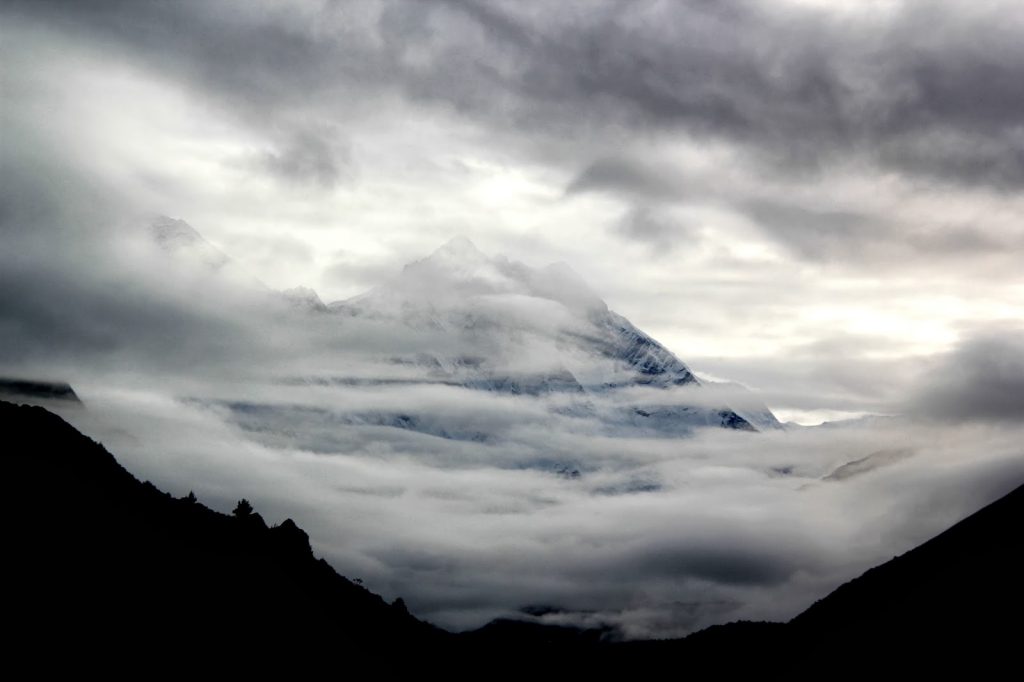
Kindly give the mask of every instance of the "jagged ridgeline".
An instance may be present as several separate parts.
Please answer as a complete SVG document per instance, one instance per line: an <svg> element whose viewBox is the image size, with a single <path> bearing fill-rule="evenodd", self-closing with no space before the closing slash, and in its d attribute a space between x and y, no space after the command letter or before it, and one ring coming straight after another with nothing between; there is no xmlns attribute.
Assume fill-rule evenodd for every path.
<svg viewBox="0 0 1024 682"><path fill-rule="evenodd" d="M242 502L231 516L208 509L193 497L175 498L133 477L103 448L45 409L0 402L0 420L6 440L3 462L7 485L3 501L6 528L4 618L15 650L50 650L111 662L137 656L198 658L211 654L222 660L237 655L258 661L262 651L295 652L322 650L362 659L391 645L410 652L432 646L446 634L412 617L400 602L391 604L338 574L324 561L313 556L307 535L289 519L271 526Z"/></svg>

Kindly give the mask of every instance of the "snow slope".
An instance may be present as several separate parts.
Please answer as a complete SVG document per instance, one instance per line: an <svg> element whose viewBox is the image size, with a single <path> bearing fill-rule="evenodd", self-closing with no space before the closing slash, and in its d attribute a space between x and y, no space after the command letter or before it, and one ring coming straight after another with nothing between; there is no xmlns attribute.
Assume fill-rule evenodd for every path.
<svg viewBox="0 0 1024 682"><path fill-rule="evenodd" d="M489 258L464 237L456 237L426 258L408 264L397 277L357 297L328 305L341 318L382 320L413 330L437 332L451 339L452 353L436 349L398 360L420 368L439 380L475 389L517 395L565 395L570 399L560 407L565 413L597 416L611 429L627 435L684 435L696 427L713 426L755 431L754 420L763 427L777 424L768 409L747 411L746 418L721 400L721 391L701 391L702 384L677 356L606 305L579 275L563 262L536 269L500 256Z"/></svg>

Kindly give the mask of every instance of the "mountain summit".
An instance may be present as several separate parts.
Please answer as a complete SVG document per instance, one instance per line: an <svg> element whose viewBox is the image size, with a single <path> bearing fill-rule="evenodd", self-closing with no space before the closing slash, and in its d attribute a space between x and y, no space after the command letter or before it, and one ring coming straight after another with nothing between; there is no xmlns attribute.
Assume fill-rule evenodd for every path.
<svg viewBox="0 0 1024 682"><path fill-rule="evenodd" d="M349 338L384 338L400 340L404 350L366 354L366 349L337 346L338 359L351 350L360 353L358 365L340 363L351 376L305 376L313 381L350 385L411 383L455 386L502 396L529 396L542 399L538 404L560 422L550 428L577 428L614 437L674 437L688 435L701 426L751 431L782 428L770 411L743 389L706 385L671 351L610 308L579 274L563 262L535 268L502 256L489 256L464 236L456 236L425 257L405 265L393 278L354 298L325 305L311 288L301 287L270 293L287 315L317 313L315 328L330 335L331 324L337 323ZM491 439L490 426L477 424L465 409L429 417L397 407L394 413L370 409L332 418L340 421L415 430L448 438ZM183 221L160 217L150 226L154 241L167 253L218 277L230 274L234 262ZM328 353L331 340L309 338ZM297 334L308 324L289 318ZM254 280L236 276L237 282L258 285ZM238 418L252 420L251 413Z"/></svg>
<svg viewBox="0 0 1024 682"><path fill-rule="evenodd" d="M684 435L696 427L711 426L748 430L779 425L767 408L739 413L722 402L720 392L698 391L702 384L679 358L624 317L611 310L582 277L563 262L536 269L502 256L487 256L465 237L455 237L425 258L409 263L395 278L355 298L331 304L330 309L343 317L378 320L418 331L440 333L450 346L430 348L403 362L422 365L434 378L472 388L502 393L538 395L572 395L572 405L560 408L571 414L596 416L616 433L644 435Z"/></svg>
<svg viewBox="0 0 1024 682"><path fill-rule="evenodd" d="M487 256L481 252L471 240L462 235L456 235L436 250L430 258L449 258L453 260L467 261L470 260L486 260Z"/></svg>
<svg viewBox="0 0 1024 682"><path fill-rule="evenodd" d="M185 259L213 270L218 270L229 264L231 259L223 252L214 246L185 221L164 216L158 216L150 223L149 230L151 237L158 247L168 254L174 257Z"/></svg>
<svg viewBox="0 0 1024 682"><path fill-rule="evenodd" d="M400 274L388 282L352 299L332 304L337 310L357 310L362 313L383 313L385 309L396 306L409 308L412 304L436 309L461 307L471 301L478 303L487 298L516 297L553 301L575 312L606 311L607 306L576 272L563 262L535 269L501 256L491 257L483 253L467 238L459 236L448 241L428 256L405 265Z"/></svg>

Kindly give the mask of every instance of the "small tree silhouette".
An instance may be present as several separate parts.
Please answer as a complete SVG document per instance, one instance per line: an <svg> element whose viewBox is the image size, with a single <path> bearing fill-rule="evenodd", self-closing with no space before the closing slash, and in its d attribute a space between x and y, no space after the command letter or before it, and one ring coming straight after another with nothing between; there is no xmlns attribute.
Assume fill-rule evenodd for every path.
<svg viewBox="0 0 1024 682"><path fill-rule="evenodd" d="M197 503L197 498L193 491L190 491L188 495L187 495L185 499L188 503L193 504Z"/></svg>
<svg viewBox="0 0 1024 682"><path fill-rule="evenodd" d="M245 518L251 515L254 511L252 505L244 498L238 502L232 513L237 518Z"/></svg>

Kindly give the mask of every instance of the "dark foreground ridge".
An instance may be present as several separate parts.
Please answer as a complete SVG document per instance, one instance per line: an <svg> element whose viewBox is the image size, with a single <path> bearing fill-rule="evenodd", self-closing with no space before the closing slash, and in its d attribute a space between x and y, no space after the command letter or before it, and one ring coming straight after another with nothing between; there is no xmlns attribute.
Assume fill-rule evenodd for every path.
<svg viewBox="0 0 1024 682"><path fill-rule="evenodd" d="M241 503L233 516L214 512L190 497L178 499L134 478L103 448L45 409L0 402L0 430L6 442L2 464L7 484L3 495L5 539L4 620L14 637L10 652L45 651L38 659L44 668L66 657L107 664L127 656L170 664L184 659L255 663L292 658L297 663L335 655L367 659L390 647L411 654L451 635L411 617L401 602L392 604L338 575L326 562L313 556L306 533L289 520L270 528L259 515Z"/></svg>
<svg viewBox="0 0 1024 682"><path fill-rule="evenodd" d="M541 679L564 673L725 672L738 670L811 676L828 670L901 666L920 670L967 664L976 671L1015 661L1021 635L1024 581L1024 486L919 547L842 586L789 623L736 623L713 627L682 640L612 643L602 633L504 620L464 635L453 635L414 618L400 601L391 604L344 578L311 552L307 535L289 520L271 527L245 503L230 516L210 510L191 497L177 499L131 476L106 450L45 409L0 402L0 431L4 436L3 463L7 484L3 495L5 655L33 661L35 671L72 666L87 669L228 667L238 670L284 665L293 670L351 672L354 666L372 666L375 671L434 671L485 678L512 671Z"/></svg>

